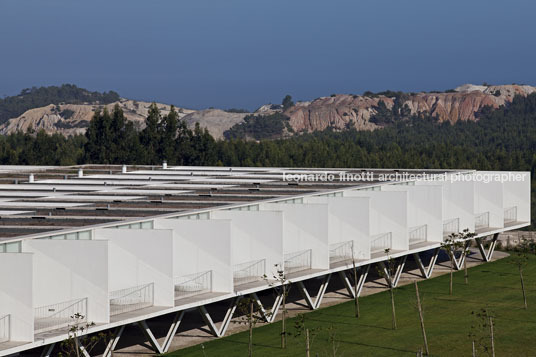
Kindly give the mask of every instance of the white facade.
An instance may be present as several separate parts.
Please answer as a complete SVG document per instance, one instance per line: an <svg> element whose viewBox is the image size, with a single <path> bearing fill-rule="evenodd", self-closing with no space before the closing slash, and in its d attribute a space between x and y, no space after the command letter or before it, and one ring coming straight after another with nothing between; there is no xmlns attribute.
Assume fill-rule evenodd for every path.
<svg viewBox="0 0 536 357"><path fill-rule="evenodd" d="M0 270L9 274L0 274L0 319L9 316L9 340L29 342L22 347L0 349L0 356L63 340L66 336L65 324L69 322L67 313L82 312L87 320L97 324L92 331L99 331L141 321L164 314L182 311L272 288L276 264L298 284L307 279L323 277L349 269L348 259L355 258L361 267L386 260L385 248L398 257L438 248L448 232L461 232L466 227L480 239L507 230L530 225L530 174L524 173L525 181L488 182L456 180L356 186L279 198L144 218L63 232L49 233L22 240L20 253L0 253ZM157 185L162 190L174 182ZM157 170L151 177L165 174ZM54 331L53 337L43 333Z"/></svg>
<svg viewBox="0 0 536 357"><path fill-rule="evenodd" d="M0 260L0 293L0 318L5 319L9 321L6 333L10 341L34 342L34 326L33 285L33 278L32 255L25 253L3 253Z"/></svg>
<svg viewBox="0 0 536 357"><path fill-rule="evenodd" d="M443 190L441 186L427 185L412 186L406 185L385 185L381 187L382 191L387 191L408 192L407 208L408 212L409 240L410 244L424 242L443 242Z"/></svg>
<svg viewBox="0 0 536 357"><path fill-rule="evenodd" d="M371 252L374 253L382 252L386 249L397 250L409 250L408 219L408 193L405 191L400 192L351 190L344 192L344 197L366 197L370 198L370 212Z"/></svg>
<svg viewBox="0 0 536 357"><path fill-rule="evenodd" d="M328 204L305 204L283 203L266 203L260 205L260 210L279 211L283 212L283 249L285 257L284 267L290 265L294 259L303 259L302 264L308 264L310 269L329 269L329 263L328 220ZM307 263L307 255L310 255L310 261Z"/></svg>
<svg viewBox="0 0 536 357"><path fill-rule="evenodd" d="M178 278L212 271L212 291L221 292L233 292L231 249L231 222L227 220L189 220L167 219L155 219L155 228L172 229L174 244L172 251L173 255L173 277Z"/></svg>

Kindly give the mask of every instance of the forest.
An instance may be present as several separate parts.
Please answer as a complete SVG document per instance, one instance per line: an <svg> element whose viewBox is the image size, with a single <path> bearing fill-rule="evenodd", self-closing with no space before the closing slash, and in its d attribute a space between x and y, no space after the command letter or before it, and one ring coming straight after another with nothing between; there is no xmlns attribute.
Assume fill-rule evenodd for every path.
<svg viewBox="0 0 536 357"><path fill-rule="evenodd" d="M533 179L532 191L533 217L535 212L536 138L536 93L525 97L518 96L508 105L495 110L487 109L479 113L479 120L475 122L441 123L431 116L414 116L396 121L385 128L373 131L346 130L342 132L326 131L300 135L287 139L252 141L233 139L222 141L215 141L207 131L197 126L191 130L179 119L175 109L167 115L161 115L156 105L152 105L147 117L145 129L139 132L125 118L122 111L117 107L110 112L105 110L96 112L85 135L74 136L66 138L59 134L49 135L41 131L36 133L17 133L0 137L0 164L67 165L89 163L114 164L159 164L164 160L173 165L277 166L288 167L340 167L389 168L470 168L482 170L518 170L531 171Z"/></svg>

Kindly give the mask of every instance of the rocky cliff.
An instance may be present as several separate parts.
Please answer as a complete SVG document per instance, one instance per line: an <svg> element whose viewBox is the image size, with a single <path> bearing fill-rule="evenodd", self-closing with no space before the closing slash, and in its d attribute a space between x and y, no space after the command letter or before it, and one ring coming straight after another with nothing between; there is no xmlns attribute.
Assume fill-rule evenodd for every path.
<svg viewBox="0 0 536 357"><path fill-rule="evenodd" d="M401 105L407 105L412 114L421 113L428 113L437 117L439 121L448 121L453 123L459 120L476 120L475 114L485 106L496 108L511 101L516 94L525 96L536 91L535 87L520 85L480 86L467 84L459 87L452 91L437 93L407 93L401 101ZM298 103L284 112L290 119L290 123L295 131L308 132L323 130L329 127L336 129L343 129L349 127L354 127L359 130L369 130L378 127L369 120L376 112L375 108L381 99L389 109L394 105L395 98L384 95L336 95L329 97L322 97L309 102Z"/></svg>
<svg viewBox="0 0 536 357"><path fill-rule="evenodd" d="M0 134L7 134L19 131L25 132L31 128L37 131L41 129L45 130L48 134L59 133L66 135L80 134L84 133L95 111L102 106L95 104L70 104L52 105L31 109L25 112L17 118L12 118L0 126ZM140 129L144 127L144 122L149 110L151 103L147 102L122 99L123 100L106 105L106 108L111 111L116 104L123 110L127 119L133 121L136 127ZM157 104L163 116L170 112L170 105L158 103ZM192 110L180 108L176 108L181 118L193 112Z"/></svg>

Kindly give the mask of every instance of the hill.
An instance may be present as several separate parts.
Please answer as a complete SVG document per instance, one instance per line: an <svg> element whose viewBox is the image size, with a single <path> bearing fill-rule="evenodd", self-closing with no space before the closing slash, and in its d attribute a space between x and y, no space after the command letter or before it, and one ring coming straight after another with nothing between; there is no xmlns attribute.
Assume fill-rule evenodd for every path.
<svg viewBox="0 0 536 357"><path fill-rule="evenodd" d="M77 134L84 134L94 113L97 108L106 107L110 112L116 104L122 109L127 119L133 122L136 128L142 129L151 103L119 98L119 100L103 105L99 103L69 104L52 104L28 110L16 118L11 119L0 126L0 134L7 134L14 133L18 131L27 132L30 128L36 131L42 129L49 134L60 133L66 136ZM170 105L157 103L160 110L163 115L167 115L170 109ZM193 111L181 108L176 108L181 118Z"/></svg>
<svg viewBox="0 0 536 357"><path fill-rule="evenodd" d="M476 85L466 84L455 89L442 92L429 92L411 93L388 91L378 93L366 92L361 95L337 94L287 106L268 104L262 106L253 113L231 110L210 109L197 111L178 107L179 116L192 129L197 122L216 139L237 138L252 140L283 138L330 129L336 131L351 129L362 131L368 131L391 125L398 121L417 114L435 117L440 122L477 121L486 107L496 108L511 103L515 95L525 96L536 92L536 88L528 85ZM117 104L122 108L127 119L134 122L138 129L143 128L150 103L121 98L114 92L101 93L88 91L72 85L63 85L59 87L36 88L23 90L20 95L6 98L0 101L0 133L7 134L22 131L44 129L48 134L59 133L67 135L84 133L96 109L103 106L110 108ZM170 105L157 103L164 116L169 111Z"/></svg>
<svg viewBox="0 0 536 357"><path fill-rule="evenodd" d="M120 100L119 96L116 92L112 91L102 93L89 91L71 84L64 84L60 86L38 87L23 89L19 95L0 99L0 124L12 118L16 118L22 114L27 110L44 106L51 104L82 104L86 103L95 104L108 104Z"/></svg>

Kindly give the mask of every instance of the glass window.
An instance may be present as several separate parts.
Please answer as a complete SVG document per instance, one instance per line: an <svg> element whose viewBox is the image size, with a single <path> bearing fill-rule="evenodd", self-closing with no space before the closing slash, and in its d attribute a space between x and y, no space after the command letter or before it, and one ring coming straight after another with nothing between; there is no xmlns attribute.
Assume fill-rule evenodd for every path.
<svg viewBox="0 0 536 357"><path fill-rule="evenodd" d="M78 235L75 231L75 233L69 233L65 235L65 239L68 240L76 240L78 239Z"/></svg>
<svg viewBox="0 0 536 357"><path fill-rule="evenodd" d="M5 252L10 253L17 253L21 252L21 243L19 242L13 242L11 243L6 243L5 246Z"/></svg>
<svg viewBox="0 0 536 357"><path fill-rule="evenodd" d="M91 231L81 231L83 232L78 232L78 239L81 240L90 240L91 238Z"/></svg>
<svg viewBox="0 0 536 357"><path fill-rule="evenodd" d="M153 221L149 221L147 222L142 222L141 224L141 228L144 229L153 229L154 225L153 226Z"/></svg>

